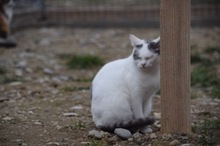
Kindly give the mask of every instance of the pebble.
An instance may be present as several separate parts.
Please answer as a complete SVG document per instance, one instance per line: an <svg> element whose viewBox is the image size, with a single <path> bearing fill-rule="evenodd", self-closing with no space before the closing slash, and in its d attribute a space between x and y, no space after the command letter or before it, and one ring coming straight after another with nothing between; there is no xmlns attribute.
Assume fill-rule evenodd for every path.
<svg viewBox="0 0 220 146"><path fill-rule="evenodd" d="M120 137L121 138L126 140L130 138L131 136L132 138L132 135L130 131L126 129L120 128L116 128L114 131L114 133Z"/></svg>
<svg viewBox="0 0 220 146"><path fill-rule="evenodd" d="M89 146L90 144L90 142L81 142L81 144L80 142L81 146Z"/></svg>
<svg viewBox="0 0 220 146"><path fill-rule="evenodd" d="M13 117L6 117L2 119L5 121L9 121L13 120Z"/></svg>
<svg viewBox="0 0 220 146"><path fill-rule="evenodd" d="M43 71L46 75L47 74L52 75L54 73L51 69L47 68L44 68Z"/></svg>
<svg viewBox="0 0 220 146"><path fill-rule="evenodd" d="M154 113L155 118L159 120L160 118L161 120L161 113Z"/></svg>
<svg viewBox="0 0 220 146"><path fill-rule="evenodd" d="M154 139L158 137L157 136L155 133L151 133L150 135L150 139Z"/></svg>
<svg viewBox="0 0 220 146"><path fill-rule="evenodd" d="M37 125L41 125L43 124L38 121L35 121L34 124Z"/></svg>
<svg viewBox="0 0 220 146"><path fill-rule="evenodd" d="M74 117L79 115L76 113L70 112L72 113L63 113L64 116L69 117Z"/></svg>
<svg viewBox="0 0 220 146"><path fill-rule="evenodd" d="M99 139L100 139L104 136L104 132L100 132L96 130L91 130L90 132L89 130L89 135L88 133L89 137L93 137Z"/></svg>
<svg viewBox="0 0 220 146"><path fill-rule="evenodd" d="M137 139L142 135L138 132L137 132L135 133L134 133L132 137L135 139Z"/></svg>
<svg viewBox="0 0 220 146"><path fill-rule="evenodd" d="M8 101L10 99L6 96L2 96L4 97L0 97L0 102Z"/></svg>
<svg viewBox="0 0 220 146"><path fill-rule="evenodd" d="M25 69L27 65L27 62L25 61L21 61L16 64L16 68L23 69Z"/></svg>
<svg viewBox="0 0 220 146"><path fill-rule="evenodd" d="M61 145L57 142L50 142L45 145L49 146L57 146Z"/></svg>
<svg viewBox="0 0 220 146"><path fill-rule="evenodd" d="M192 144L181 144L183 145L179 145L182 146L190 146Z"/></svg>
<svg viewBox="0 0 220 146"><path fill-rule="evenodd" d="M172 140L174 141L171 141L169 145L171 146L175 146L180 144L181 143L177 140Z"/></svg>
<svg viewBox="0 0 220 146"><path fill-rule="evenodd" d="M76 105L78 106L74 106L69 109L71 110L80 110L84 108L80 105Z"/></svg>

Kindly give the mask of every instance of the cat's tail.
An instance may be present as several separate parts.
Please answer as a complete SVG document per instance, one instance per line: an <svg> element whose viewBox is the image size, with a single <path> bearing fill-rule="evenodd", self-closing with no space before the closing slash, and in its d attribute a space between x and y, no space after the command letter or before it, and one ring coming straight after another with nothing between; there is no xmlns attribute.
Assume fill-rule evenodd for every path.
<svg viewBox="0 0 220 146"><path fill-rule="evenodd" d="M117 128L121 128L129 130L131 133L135 133L137 130L149 125L153 124L155 122L155 118L153 117L148 117L146 118L134 119L126 123L119 123L112 126L100 126L96 127L104 131L111 132L115 132L113 131Z"/></svg>

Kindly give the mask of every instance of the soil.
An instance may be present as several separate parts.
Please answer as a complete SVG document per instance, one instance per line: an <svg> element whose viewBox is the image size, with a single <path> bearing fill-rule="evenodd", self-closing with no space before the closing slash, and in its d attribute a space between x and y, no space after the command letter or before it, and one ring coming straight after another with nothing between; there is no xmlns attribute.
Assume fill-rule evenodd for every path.
<svg viewBox="0 0 220 146"><path fill-rule="evenodd" d="M100 139L88 136L89 131L95 129L90 110L90 93L89 89L91 82L87 80L90 79L96 74L100 67L89 69L69 69L66 64L67 60L61 56L72 54L89 54L98 56L102 58L107 62L128 56L132 52L128 36L130 34L134 34L142 38L151 39L156 38L159 34L159 29L137 29L133 28L127 29L110 28L106 29L89 29L54 27L45 28L30 28L13 33L11 37L16 40L18 46L14 49L6 49L0 48L0 66L5 68L8 76L13 77L14 80L8 83L0 85L0 146L41 146L45 145L52 146L103 145L132 145L172 145L172 142L177 145L184 144L199 145L197 139L200 133L188 134L190 135L179 134L165 135L160 133L160 95L155 96L153 109L152 113L157 117L157 125L152 126L154 131L152 134L144 135L137 133L128 140L123 140L112 134L108 134ZM194 125L204 122L206 119L215 120L220 118L220 100L209 97L204 95L191 101L192 123ZM220 47L220 28L216 27L214 28L192 28L191 33L191 45L196 45L200 50L210 46L215 46ZM220 140L218 138L216 143L220 144Z"/></svg>

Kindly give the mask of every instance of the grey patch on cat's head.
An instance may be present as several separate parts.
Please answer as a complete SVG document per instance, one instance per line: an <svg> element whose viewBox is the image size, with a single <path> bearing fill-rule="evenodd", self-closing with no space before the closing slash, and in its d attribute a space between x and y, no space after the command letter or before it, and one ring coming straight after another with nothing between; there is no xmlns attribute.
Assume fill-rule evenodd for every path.
<svg viewBox="0 0 220 146"><path fill-rule="evenodd" d="M136 60L140 59L139 54L139 50L136 50L135 48L133 55L133 59Z"/></svg>
<svg viewBox="0 0 220 146"><path fill-rule="evenodd" d="M148 47L150 51L159 55L160 55L160 42L150 42L148 45Z"/></svg>

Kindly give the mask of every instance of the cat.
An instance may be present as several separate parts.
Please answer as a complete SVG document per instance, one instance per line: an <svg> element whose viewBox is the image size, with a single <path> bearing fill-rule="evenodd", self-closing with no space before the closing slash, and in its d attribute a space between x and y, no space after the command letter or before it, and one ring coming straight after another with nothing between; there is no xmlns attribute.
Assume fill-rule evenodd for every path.
<svg viewBox="0 0 220 146"><path fill-rule="evenodd" d="M12 0L1 0L0 3L0 47L4 47L9 48L17 46L15 45L17 44L8 38L10 33L10 25L12 18L13 13L14 1Z"/></svg>
<svg viewBox="0 0 220 146"><path fill-rule="evenodd" d="M97 128L105 131L114 132L120 137L124 137L115 130L119 128L124 132L129 134L126 139L130 137L133 133L139 130L144 133L153 131L147 125L153 124L155 120L150 114L152 106L152 98L157 90L159 89L160 79L160 37L152 41L148 42L137 37L133 35L129 36L133 51L129 57L110 62L103 66L93 79L91 89L91 110L94 122Z"/></svg>

